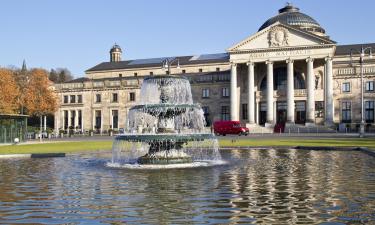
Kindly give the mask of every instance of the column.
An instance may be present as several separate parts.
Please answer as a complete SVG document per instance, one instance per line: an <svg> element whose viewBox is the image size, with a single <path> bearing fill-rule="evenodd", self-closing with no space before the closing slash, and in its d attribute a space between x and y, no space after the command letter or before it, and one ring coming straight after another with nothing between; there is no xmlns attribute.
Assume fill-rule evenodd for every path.
<svg viewBox="0 0 375 225"><path fill-rule="evenodd" d="M231 77L230 96L230 106L231 120L238 121L238 108L237 85L237 64L233 63L232 62L231 73Z"/></svg>
<svg viewBox="0 0 375 225"><path fill-rule="evenodd" d="M46 116L43 116L44 122L44 131L48 130L47 129L47 120Z"/></svg>
<svg viewBox="0 0 375 225"><path fill-rule="evenodd" d="M60 110L57 110L54 115L54 131L58 133L60 125L60 118L61 120L60 114L61 116Z"/></svg>
<svg viewBox="0 0 375 225"><path fill-rule="evenodd" d="M71 123L71 110L67 110L68 112L68 129L70 129Z"/></svg>
<svg viewBox="0 0 375 225"><path fill-rule="evenodd" d="M266 125L270 126L274 125L274 109L273 105L274 95L273 68L273 62L269 61L266 62L267 68L267 95L266 93L267 99L267 114L266 121L267 119Z"/></svg>
<svg viewBox="0 0 375 225"><path fill-rule="evenodd" d="M62 119L62 126L61 126L64 131L65 129L65 121L66 111L64 110L61 111ZM59 126L58 129L60 129Z"/></svg>
<svg viewBox="0 0 375 225"><path fill-rule="evenodd" d="M330 57L328 57L324 60L326 60L326 72L325 76L326 86L325 110L325 123L328 127L329 126L333 125L333 117L334 113L333 102L333 81L332 62L332 58Z"/></svg>
<svg viewBox="0 0 375 225"><path fill-rule="evenodd" d="M289 59L286 61L287 65L287 122L293 124L295 123L295 110L294 91L294 73L293 60Z"/></svg>
<svg viewBox="0 0 375 225"><path fill-rule="evenodd" d="M314 90L315 92L314 81L314 76L313 63L314 59L312 58L308 58L307 60L306 58L307 66L307 76L306 80L307 86L307 90L306 119L306 123L314 123L315 119L315 95Z"/></svg>
<svg viewBox="0 0 375 225"><path fill-rule="evenodd" d="M78 122L78 110L75 110L74 124L74 129L77 129L75 128L79 125Z"/></svg>
<svg viewBox="0 0 375 225"><path fill-rule="evenodd" d="M95 115L95 110L93 110L92 113L92 130L95 130L95 119L96 113Z"/></svg>
<svg viewBox="0 0 375 225"><path fill-rule="evenodd" d="M84 121L83 110L80 110L81 114L81 131L83 135L84 133Z"/></svg>
<svg viewBox="0 0 375 225"><path fill-rule="evenodd" d="M111 108L109 112L110 116L110 129L113 129L114 126L113 121L113 111Z"/></svg>
<svg viewBox="0 0 375 225"><path fill-rule="evenodd" d="M255 94L254 85L254 64L253 62L249 62L247 63L248 67L248 117L250 125L255 123L255 99L254 92Z"/></svg>

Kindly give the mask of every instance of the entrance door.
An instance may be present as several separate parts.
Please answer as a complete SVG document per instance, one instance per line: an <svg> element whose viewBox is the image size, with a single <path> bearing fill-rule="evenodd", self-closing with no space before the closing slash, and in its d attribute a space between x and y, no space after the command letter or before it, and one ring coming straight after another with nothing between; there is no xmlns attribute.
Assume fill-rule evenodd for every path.
<svg viewBox="0 0 375 225"><path fill-rule="evenodd" d="M277 107L276 122L279 124L284 124L286 122L287 118L287 103L285 102L277 102Z"/></svg>
<svg viewBox="0 0 375 225"><path fill-rule="evenodd" d="M260 105L259 110L259 123L260 125L264 125L266 123L267 117L267 106L265 102L260 102L259 105Z"/></svg>
<svg viewBox="0 0 375 225"><path fill-rule="evenodd" d="M295 110L296 110L295 117L295 123L300 124L304 124L306 120L306 102L304 101L296 101L295 104L296 105Z"/></svg>

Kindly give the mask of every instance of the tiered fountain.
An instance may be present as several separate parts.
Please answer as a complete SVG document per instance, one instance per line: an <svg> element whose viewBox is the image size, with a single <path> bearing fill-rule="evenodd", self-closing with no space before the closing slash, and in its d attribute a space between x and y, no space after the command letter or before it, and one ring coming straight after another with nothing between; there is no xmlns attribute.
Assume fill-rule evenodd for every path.
<svg viewBox="0 0 375 225"><path fill-rule="evenodd" d="M214 135L208 132L204 132L205 121L203 111L199 104L194 104L192 98L190 83L185 77L167 75L165 76L154 76L145 78L141 88L141 93L140 104L130 108L127 120L127 128L126 133L115 137L113 148L112 164L119 165L160 165L181 164L208 163L217 162L222 159L218 150L218 142Z"/></svg>

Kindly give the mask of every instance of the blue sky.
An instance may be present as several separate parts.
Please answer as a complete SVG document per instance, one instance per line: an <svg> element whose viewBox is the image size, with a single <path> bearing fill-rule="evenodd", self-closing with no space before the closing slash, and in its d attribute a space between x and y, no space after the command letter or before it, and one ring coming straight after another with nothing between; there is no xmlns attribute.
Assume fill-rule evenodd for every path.
<svg viewBox="0 0 375 225"><path fill-rule="evenodd" d="M224 52L226 48L256 32L261 25L269 18L277 14L277 10L286 4L285 0L150 0L92 0L88 1L80 0L66 0L62 1L44 0L1 0L2 11L0 15L1 30L0 37L0 66L21 66L22 60L26 60L28 67L42 67L47 69L59 67L66 67L77 77L84 76L85 70L101 62L109 60L109 49L116 42L123 48L123 59L131 59ZM324 27L331 38L341 44L366 43L375 42L374 10L375 6L375 0L296 0L291 2L304 13L313 17Z"/></svg>

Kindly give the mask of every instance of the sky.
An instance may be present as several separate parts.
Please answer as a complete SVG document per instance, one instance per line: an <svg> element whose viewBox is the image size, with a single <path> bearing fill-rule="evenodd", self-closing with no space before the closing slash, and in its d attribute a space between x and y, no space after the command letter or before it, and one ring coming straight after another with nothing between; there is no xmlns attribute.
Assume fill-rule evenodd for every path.
<svg viewBox="0 0 375 225"><path fill-rule="evenodd" d="M225 49L255 33L262 24L269 18L276 15L279 9L286 5L286 0L141 0L65 0L61 1L53 0L1 0L0 5L1 9L0 18L1 29L0 36L0 67L15 66L20 67L24 58L29 68L41 67L46 69L57 68L68 68L75 77L83 77L86 70L102 62L109 61L109 50L114 43L119 44L123 51L122 60L172 56L178 56L225 52ZM374 16L375 0L295 0L291 3L304 13L314 18L324 28L331 39L341 44L355 44L375 42L375 31Z"/></svg>

